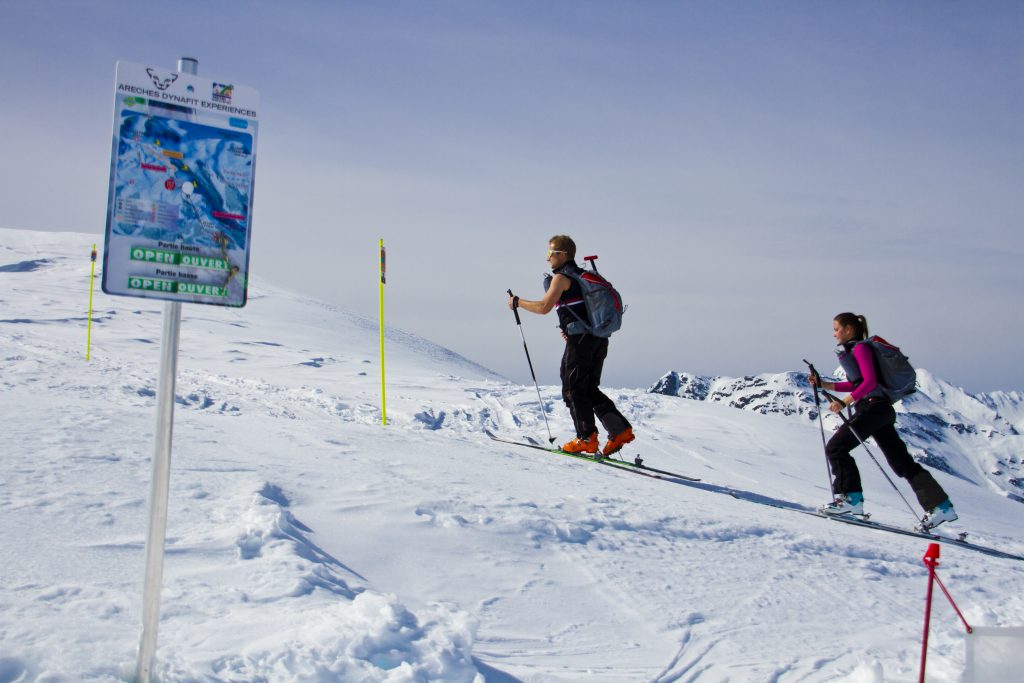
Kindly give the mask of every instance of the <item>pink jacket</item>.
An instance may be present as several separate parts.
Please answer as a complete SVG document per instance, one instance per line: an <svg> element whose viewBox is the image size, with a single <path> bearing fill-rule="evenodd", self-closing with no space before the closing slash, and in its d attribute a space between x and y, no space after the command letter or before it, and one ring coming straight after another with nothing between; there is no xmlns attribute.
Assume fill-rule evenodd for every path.
<svg viewBox="0 0 1024 683"><path fill-rule="evenodd" d="M850 381L839 382L835 383L835 391L850 392L854 400L858 401L875 389L878 384L872 352L868 344L857 344L853 350L853 355L859 367L863 380L855 389Z"/></svg>

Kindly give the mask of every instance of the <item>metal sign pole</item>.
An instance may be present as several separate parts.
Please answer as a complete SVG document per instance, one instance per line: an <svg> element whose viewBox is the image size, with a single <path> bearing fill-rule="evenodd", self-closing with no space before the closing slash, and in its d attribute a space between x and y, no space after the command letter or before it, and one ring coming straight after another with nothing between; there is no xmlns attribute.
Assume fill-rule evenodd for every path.
<svg viewBox="0 0 1024 683"><path fill-rule="evenodd" d="M149 526L145 552L146 564L144 585L142 631L138 655L137 676L138 683L149 683L154 664L160 613L160 602L169 497L170 467L176 373L180 331L181 302L164 302L164 309L160 374L157 397L157 420L155 448L152 465Z"/></svg>
<svg viewBox="0 0 1024 683"><path fill-rule="evenodd" d="M142 631L138 653L137 672L137 683L150 683L155 657L160 611L160 603L169 496L169 483L176 377L180 334L181 302L168 300L164 305L161 351L161 363L157 397L157 420L155 446L152 468L149 523L145 554L146 562L144 585ZM180 58L177 71L197 75L198 61L191 58Z"/></svg>

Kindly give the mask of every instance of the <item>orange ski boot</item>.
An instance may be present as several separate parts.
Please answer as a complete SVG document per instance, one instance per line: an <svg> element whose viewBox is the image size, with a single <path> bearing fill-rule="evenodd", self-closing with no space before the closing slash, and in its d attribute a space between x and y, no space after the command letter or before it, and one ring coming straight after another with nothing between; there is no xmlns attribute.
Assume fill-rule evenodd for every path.
<svg viewBox="0 0 1024 683"><path fill-rule="evenodd" d="M598 433L595 431L590 437L584 440L578 437L567 443L561 447L564 452L575 454L580 453L594 455L598 452Z"/></svg>
<svg viewBox="0 0 1024 683"><path fill-rule="evenodd" d="M630 426L625 429L625 430L614 436L610 436L601 453L605 456L608 456L617 452L630 442L634 441L635 437Z"/></svg>

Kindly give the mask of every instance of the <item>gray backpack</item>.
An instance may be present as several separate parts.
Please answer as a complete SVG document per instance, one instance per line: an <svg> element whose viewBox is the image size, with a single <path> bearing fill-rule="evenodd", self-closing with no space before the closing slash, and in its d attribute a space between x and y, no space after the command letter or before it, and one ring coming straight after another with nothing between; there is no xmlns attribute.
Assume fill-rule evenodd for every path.
<svg viewBox="0 0 1024 683"><path fill-rule="evenodd" d="M598 256L588 256L583 259L590 262L591 271L566 269L563 273L580 284L583 295L583 299L589 320L585 321L569 307L569 311L578 321L571 323L569 333L585 332L598 337L609 337L621 328L624 307L619 293L610 282L598 273L595 262Z"/></svg>
<svg viewBox="0 0 1024 683"><path fill-rule="evenodd" d="M895 403L916 391L916 372L909 362L908 357L901 352L899 348L891 344L875 334L862 343L870 344L876 360L876 366L880 374L878 381L891 403Z"/></svg>

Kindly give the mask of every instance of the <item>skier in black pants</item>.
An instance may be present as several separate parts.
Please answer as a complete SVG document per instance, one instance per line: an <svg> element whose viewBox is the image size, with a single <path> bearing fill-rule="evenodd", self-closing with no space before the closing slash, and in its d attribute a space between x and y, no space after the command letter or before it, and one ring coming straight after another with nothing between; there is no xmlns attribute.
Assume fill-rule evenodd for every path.
<svg viewBox="0 0 1024 683"><path fill-rule="evenodd" d="M550 239L547 259L553 273L542 300L532 301L510 296L508 302L510 309L521 308L532 313L543 315L557 308L561 334L566 343L560 370L563 397L570 411L577 433L576 438L561 447L566 452L596 454L599 448L596 421L600 421L608 432L609 439L602 450L603 456L615 453L635 438L630 424L613 403L599 388L602 370L608 349L608 339L585 333L569 334L569 326L579 317L585 320L587 316L581 288L578 282L567 274L582 272L575 261L576 245L569 236L558 235Z"/></svg>
<svg viewBox="0 0 1024 683"><path fill-rule="evenodd" d="M921 526L927 529L958 518L949 497L931 474L912 458L895 427L895 412L878 379L875 356L870 344L862 343L869 338L865 316L842 312L833 320L833 335L840 346L837 352L839 361L847 376L847 382L836 383L821 381L816 375L809 378L812 384L828 389L851 393L841 402L832 402L829 410L838 414L847 406L854 405L854 416L841 426L827 443L826 452L834 478L833 485L834 501L819 508L822 513L836 515L862 515L864 498L859 471L850 451L872 435L894 472L909 482L925 512Z"/></svg>

